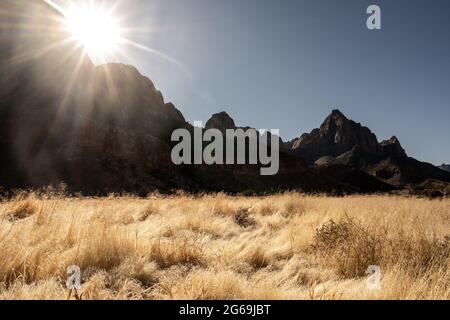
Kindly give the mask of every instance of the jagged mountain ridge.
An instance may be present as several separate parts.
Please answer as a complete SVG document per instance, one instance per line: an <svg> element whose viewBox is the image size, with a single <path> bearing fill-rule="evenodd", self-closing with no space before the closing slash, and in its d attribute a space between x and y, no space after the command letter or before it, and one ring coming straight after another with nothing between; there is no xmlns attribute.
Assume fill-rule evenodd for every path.
<svg viewBox="0 0 450 320"><path fill-rule="evenodd" d="M297 156L305 158L309 164L317 167L319 171L328 172L328 175L337 176L333 171L340 172L348 172L349 167L363 172L384 182L397 187L409 184L419 184L428 179L436 179L450 182L450 175L430 164L421 162L408 156L397 137L393 137L379 143L375 134L368 128L348 119L340 110L333 110L320 127L308 134L304 134L287 144Z"/></svg>
<svg viewBox="0 0 450 320"><path fill-rule="evenodd" d="M333 110L331 114L327 117L320 127L307 134L306 133L291 142L291 147L292 151L306 159L311 164L323 157L336 157L340 156L356 147L363 152L373 155L380 156L388 156L394 154L399 157L406 157L406 153L400 144L399 140L395 137L379 143L375 134L368 128L347 118L340 110Z"/></svg>

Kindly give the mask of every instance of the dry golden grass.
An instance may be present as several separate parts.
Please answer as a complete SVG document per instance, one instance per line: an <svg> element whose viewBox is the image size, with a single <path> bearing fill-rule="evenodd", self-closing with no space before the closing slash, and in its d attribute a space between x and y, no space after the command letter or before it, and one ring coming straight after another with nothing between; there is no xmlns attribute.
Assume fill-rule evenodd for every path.
<svg viewBox="0 0 450 320"><path fill-rule="evenodd" d="M131 197L77 198L23 194L0 203L0 299L66 299L66 267L77 264L82 270L82 291L84 299L450 299L450 199L432 200L390 196L354 196L339 198L288 193L260 198L219 195L165 197L156 195L143 199ZM369 265L379 265L382 271L381 290L368 290L366 271Z"/></svg>

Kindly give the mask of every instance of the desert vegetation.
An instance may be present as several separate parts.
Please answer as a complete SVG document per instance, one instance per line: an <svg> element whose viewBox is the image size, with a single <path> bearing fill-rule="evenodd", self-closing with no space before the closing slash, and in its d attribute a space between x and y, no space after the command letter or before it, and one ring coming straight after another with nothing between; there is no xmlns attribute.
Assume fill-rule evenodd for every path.
<svg viewBox="0 0 450 320"><path fill-rule="evenodd" d="M67 299L66 270L69 265L78 265L82 271L82 299L450 299L450 199L433 200L386 195L335 197L290 193L261 197L228 196L223 194L195 195L178 194L173 196L150 195L146 198L113 195L103 198L70 197L51 193L20 193L0 203L0 299ZM381 289L373 291L368 287L366 269L373 264L382 270Z"/></svg>

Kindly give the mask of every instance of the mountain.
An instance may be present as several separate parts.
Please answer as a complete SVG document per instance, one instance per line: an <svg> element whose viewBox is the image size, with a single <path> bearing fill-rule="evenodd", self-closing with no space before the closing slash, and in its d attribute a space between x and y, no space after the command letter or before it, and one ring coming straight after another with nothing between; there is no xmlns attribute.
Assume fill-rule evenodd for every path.
<svg viewBox="0 0 450 320"><path fill-rule="evenodd" d="M234 120L231 118L229 114L224 111L223 112L217 113L212 115L210 119L206 122L205 127L205 129L217 129L221 131L222 132L226 132L226 130L231 129L235 129L236 127Z"/></svg>
<svg viewBox="0 0 450 320"><path fill-rule="evenodd" d="M431 164L421 162L408 156L397 137L393 137L380 143L374 133L368 128L347 118L340 110L333 110L320 127L308 134L304 134L287 144L294 154L307 160L310 165L314 165L320 172L327 172L327 176L341 176L340 181L348 173L348 169L359 170L358 176L363 172L388 184L396 187L411 184L419 184L428 179L435 179L445 181L450 181L450 174L444 172Z"/></svg>
<svg viewBox="0 0 450 320"><path fill-rule="evenodd" d="M342 184L312 169L300 158L284 153L280 155L280 172L275 176L260 177L259 166L249 165L223 166L190 165L176 166L171 162L171 134L177 128L194 129L172 103L165 102L163 96L149 79L141 75L135 67L118 64L109 64L96 67L77 45L66 40L70 37L63 26L61 14L46 2L39 0L2 0L0 6L0 185L7 190L18 188L37 188L65 183L70 191L80 191L86 194L106 194L112 192L133 192L144 194L154 190L167 191L174 189L184 189L190 191L223 191L238 192L246 190L262 191L296 189L323 191L339 190L348 191L359 191L359 189ZM234 121L226 114L212 116L207 126L223 129L235 127Z"/></svg>
<svg viewBox="0 0 450 320"><path fill-rule="evenodd" d="M117 64L96 67L77 45L66 41L69 37L62 24L62 15L45 2L37 0L25 1L5 0L0 3L0 40L1 64L0 81L2 89L0 93L0 180L5 188L39 187L64 182L74 190L81 190L87 193L145 190L155 188L183 186L186 182L176 171L170 160L170 146L167 142L174 129L188 125L179 111L171 103L165 103L161 93L156 90L152 82L143 76L133 67Z"/></svg>
<svg viewBox="0 0 450 320"><path fill-rule="evenodd" d="M440 169L445 171L450 172L450 165L446 164L441 164L443 165L439 166Z"/></svg>
<svg viewBox="0 0 450 320"><path fill-rule="evenodd" d="M318 129L314 129L311 133L301 135L301 137L292 141L292 149L296 154L300 155L307 160L311 164L323 157L337 157L342 155L356 147L362 152L368 154L381 157L393 155L400 158L407 157L396 136L390 139L379 143L375 134L368 128L347 118L343 113L338 110L333 110Z"/></svg>
<svg viewBox="0 0 450 320"><path fill-rule="evenodd" d="M309 163L313 163L320 158L324 156L336 157L346 152L351 150L354 146L358 146L362 151L372 154L382 154L382 149L377 140L376 136L367 128L346 118L339 110L333 110L331 114L324 121L320 128L314 129L311 133L302 135L297 139L292 142L292 150L306 159Z"/></svg>
<svg viewBox="0 0 450 320"><path fill-rule="evenodd" d="M229 181L229 185L233 186L233 190L242 189L244 185L247 190L265 191L276 190L300 189L306 191L314 191L323 190L328 192L333 191L360 192L364 190L357 187L342 183L332 178L326 176L320 173L313 168L309 168L308 164L301 158L292 155L284 147L284 143L279 136L279 172L274 176L260 176L260 165L228 165L200 166L201 170L196 172L201 174L194 180L205 180L202 184L214 189L223 185L223 181ZM254 128L248 127L240 127L236 126L235 121L225 111L212 115L210 119L206 122L205 129L217 129L224 133L229 129L235 130L240 129L245 131ZM224 146L226 151L226 137L224 137ZM247 158L249 149L247 145L246 150ZM262 137L258 136L258 143Z"/></svg>

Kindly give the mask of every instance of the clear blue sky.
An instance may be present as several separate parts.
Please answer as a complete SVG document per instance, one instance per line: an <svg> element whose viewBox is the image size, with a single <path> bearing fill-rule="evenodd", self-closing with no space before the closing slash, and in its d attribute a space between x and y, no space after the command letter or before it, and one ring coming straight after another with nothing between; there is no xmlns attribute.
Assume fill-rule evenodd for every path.
<svg viewBox="0 0 450 320"><path fill-rule="evenodd" d="M117 14L122 15L124 25L141 28L126 35L135 41L164 53L176 60L177 64L142 50L126 48L127 55L115 60L134 65L145 75L152 79L168 101L172 101L191 122L199 120L206 121L212 113L225 110L240 124L261 128L280 128L283 140L289 140L318 126L332 109L338 108L351 118L366 125L374 131L381 141L396 134L411 156L436 164L450 161L450 0L270 0L122 0ZM373 3L382 8L382 31L369 31L366 27L366 8Z"/></svg>

